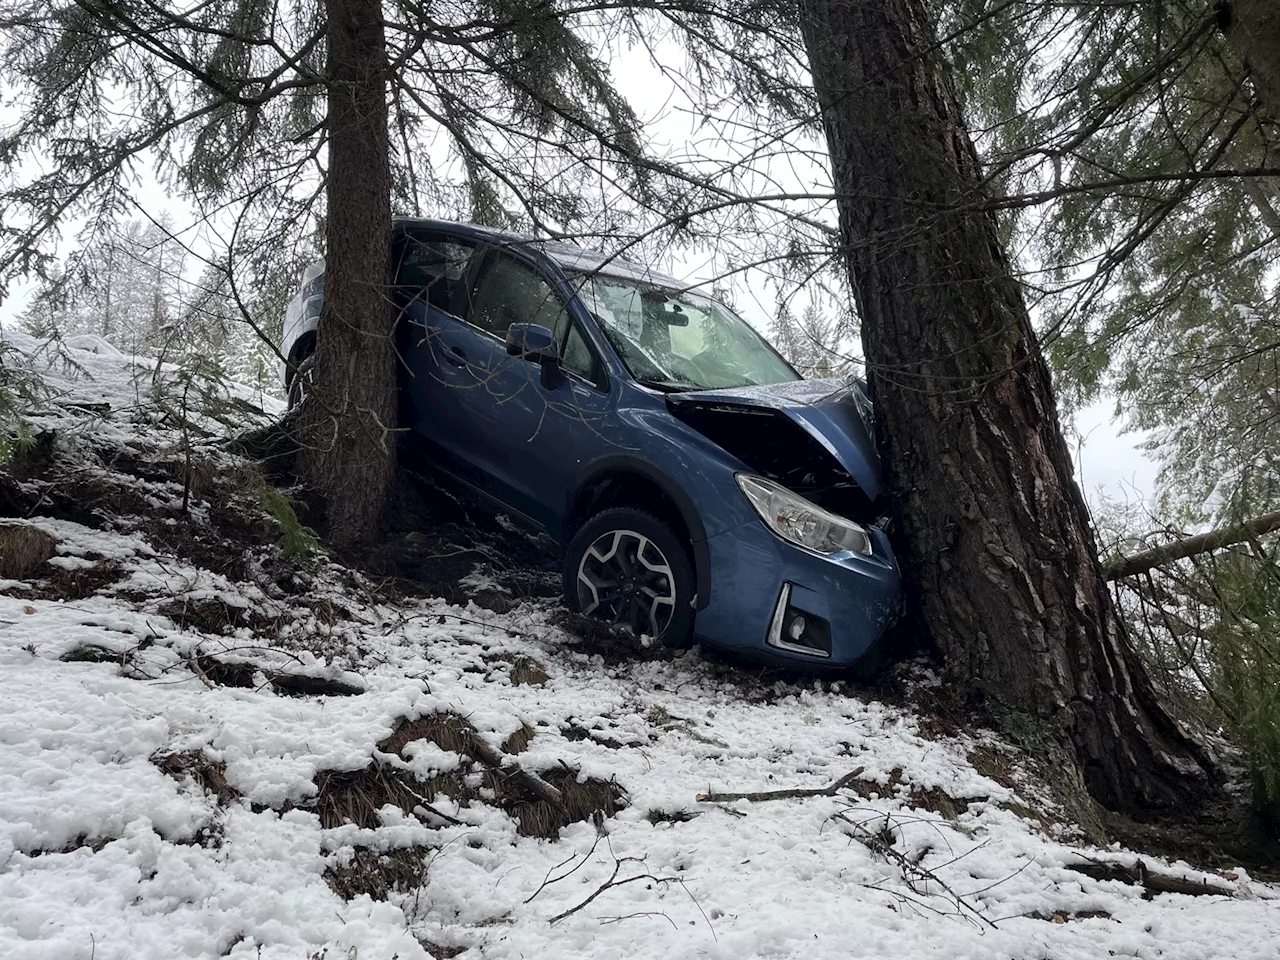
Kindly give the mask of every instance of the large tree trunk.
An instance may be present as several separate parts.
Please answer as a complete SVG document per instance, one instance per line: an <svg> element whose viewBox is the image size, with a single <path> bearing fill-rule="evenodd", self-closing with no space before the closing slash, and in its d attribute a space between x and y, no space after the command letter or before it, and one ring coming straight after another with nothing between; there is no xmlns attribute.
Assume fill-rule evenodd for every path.
<svg viewBox="0 0 1280 960"><path fill-rule="evenodd" d="M1248 70L1252 99L1250 105L1260 125L1265 147L1259 164L1265 169L1280 169L1280 3L1275 0L1224 0L1216 6L1219 21L1229 45ZM1280 177L1246 180L1245 186L1264 221L1280 236Z"/></svg>
<svg viewBox="0 0 1280 960"><path fill-rule="evenodd" d="M1280 4L1273 0L1224 0L1218 7L1219 20L1229 43L1238 56L1247 66L1259 117L1269 128L1269 139L1274 151L1280 138Z"/></svg>
<svg viewBox="0 0 1280 960"><path fill-rule="evenodd" d="M385 37L380 0L327 0L328 96L327 244L324 299L315 357L315 388L302 410L304 446L302 461L304 479L323 497L329 523L329 539L339 550L360 553L372 546L380 530L394 472L395 380L393 337L394 314L389 296L390 242L390 187Z"/></svg>
<svg viewBox="0 0 1280 960"><path fill-rule="evenodd" d="M1133 811L1185 804L1210 790L1201 754L1160 704L1114 613L1059 423L1048 373L991 213L981 208L981 173L944 60L935 45L927 0L802 0L802 26L828 142L848 268L859 308L868 374L877 407L879 439L900 528L899 547L909 597L955 674L1070 746L1090 794L1108 808Z"/></svg>

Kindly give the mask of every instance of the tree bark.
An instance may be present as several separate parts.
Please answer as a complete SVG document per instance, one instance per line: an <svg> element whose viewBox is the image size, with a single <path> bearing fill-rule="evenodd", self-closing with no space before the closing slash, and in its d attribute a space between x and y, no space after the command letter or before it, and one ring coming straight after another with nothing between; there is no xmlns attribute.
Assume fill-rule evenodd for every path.
<svg viewBox="0 0 1280 960"><path fill-rule="evenodd" d="M1228 44L1247 69L1252 96L1250 106L1257 118L1264 145L1260 166L1265 169L1280 168L1280 3L1275 0L1222 0L1216 6L1218 20ZM1276 235L1280 235L1280 178L1265 177L1261 183L1253 179L1245 183L1245 187L1263 219Z"/></svg>
<svg viewBox="0 0 1280 960"><path fill-rule="evenodd" d="M1232 49L1248 69L1259 118L1269 129L1268 141L1273 155L1280 146L1280 4L1273 0L1226 0L1218 4L1218 14L1223 33Z"/></svg>
<svg viewBox="0 0 1280 960"><path fill-rule="evenodd" d="M323 499L329 525L328 540L341 552L361 554L373 546L380 531L394 475L395 375L393 340L394 313L389 295L390 245L390 180L385 36L380 0L326 0L328 59L328 148L325 291L315 357L315 386L302 412L302 477Z"/></svg>
<svg viewBox="0 0 1280 960"><path fill-rule="evenodd" d="M945 62L937 49L927 0L801 0L802 27L829 148L847 264L861 319L864 351L877 412L878 438L899 525L898 547L911 607L918 612L955 674L1070 748L1090 795L1110 809L1137 811L1182 806L1210 792L1207 759L1161 706L1112 606L1058 419L1048 372L991 212L973 209L983 176Z"/></svg>

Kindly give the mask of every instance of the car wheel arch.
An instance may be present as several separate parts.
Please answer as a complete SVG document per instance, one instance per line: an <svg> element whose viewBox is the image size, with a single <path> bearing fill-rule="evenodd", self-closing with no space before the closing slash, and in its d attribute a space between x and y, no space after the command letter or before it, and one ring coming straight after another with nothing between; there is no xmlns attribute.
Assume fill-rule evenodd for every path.
<svg viewBox="0 0 1280 960"><path fill-rule="evenodd" d="M622 456L595 463L575 483L566 510L561 542L567 544L578 530L597 512L615 506L628 506L645 510L671 523L685 537L690 548L696 583L695 609L705 609L710 597L710 557L704 525L692 501L676 482L644 460Z"/></svg>
<svg viewBox="0 0 1280 960"><path fill-rule="evenodd" d="M290 388L299 368L304 360L315 352L318 333L314 330L308 330L300 335L290 348L287 365L286 392Z"/></svg>

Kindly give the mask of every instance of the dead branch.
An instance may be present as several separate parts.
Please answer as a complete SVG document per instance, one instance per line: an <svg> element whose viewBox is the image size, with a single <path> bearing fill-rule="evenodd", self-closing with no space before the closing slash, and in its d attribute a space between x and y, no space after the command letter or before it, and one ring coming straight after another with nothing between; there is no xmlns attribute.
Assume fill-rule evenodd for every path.
<svg viewBox="0 0 1280 960"><path fill-rule="evenodd" d="M1067 869L1083 874L1097 880L1113 880L1136 886L1140 886L1150 895L1161 893L1176 893L1190 895L1216 895L1235 898L1237 892L1229 887L1207 881L1153 872L1140 860L1132 869L1116 862L1092 860L1086 862L1067 864Z"/></svg>
<svg viewBox="0 0 1280 960"><path fill-rule="evenodd" d="M554 924L583 909L602 894L611 889L642 880L649 880L655 883L662 884L676 882L677 878L661 878L645 873L620 880L616 879L624 863L644 863L643 858L631 857L615 858L614 868L609 879L602 884L582 902L550 919L550 924Z"/></svg>
<svg viewBox="0 0 1280 960"><path fill-rule="evenodd" d="M466 734L467 751L491 769L508 776L531 793L557 807L563 807L564 801L561 792L543 779L520 766L518 762L489 743L476 733L470 731Z"/></svg>
<svg viewBox="0 0 1280 960"><path fill-rule="evenodd" d="M1188 537L1105 564L1103 568L1104 577L1110 581L1139 574L1175 561L1241 543L1280 529L1280 511L1258 517L1239 524L1216 529L1203 534Z"/></svg>
<svg viewBox="0 0 1280 960"><path fill-rule="evenodd" d="M947 894L962 915L967 911L975 922L995 928L996 924L953 889L932 870L924 867L918 862L914 862L894 846L887 814L885 826L874 832L865 826L842 813L836 813L832 818L844 822L851 828L852 836L874 852L880 854L897 865L907 885L916 895L929 896L928 884L933 883Z"/></svg>
<svg viewBox="0 0 1280 960"><path fill-rule="evenodd" d="M836 796L838 791L848 786L860 777L865 768L860 766L825 788L796 788L757 792L729 793L712 793L700 794L695 797L698 802L731 802L742 800L756 802L780 799L796 799L820 796Z"/></svg>

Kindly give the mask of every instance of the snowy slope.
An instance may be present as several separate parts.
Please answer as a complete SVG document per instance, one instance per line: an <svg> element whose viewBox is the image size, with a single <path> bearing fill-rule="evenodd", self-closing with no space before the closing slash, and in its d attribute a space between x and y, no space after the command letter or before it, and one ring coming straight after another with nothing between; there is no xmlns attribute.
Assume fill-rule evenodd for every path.
<svg viewBox="0 0 1280 960"><path fill-rule="evenodd" d="M1095 859L1134 867L1137 854L1082 848L1032 812L1046 807L1002 746L987 734L943 735L905 710L828 683L766 684L698 656L606 662L563 630L554 603L513 594L505 612L429 598L394 600L377 584L318 558L289 573L264 534L240 563L218 565L212 548L222 489L242 468L212 444L227 428L205 409L173 413L178 372L113 354L108 348L55 350L8 332L51 390L30 418L33 429L53 432L51 461L78 493L74 501L34 475L18 479L37 505L25 521L56 538L56 555L22 581L0 581L0 959L113 960L184 957L283 958L749 958L1167 958L1280 958L1280 892L1237 871L1216 875L1164 864L1164 872L1213 884L1214 895L1159 893L1070 869ZM538 783L568 797L589 796L601 812L547 828ZM213 390L242 419L279 410L248 390ZM844 781L827 795L716 802L704 794L823 788ZM176 482L174 470L193 446L222 479ZM84 490L113 488L112 508L86 506Z"/></svg>

